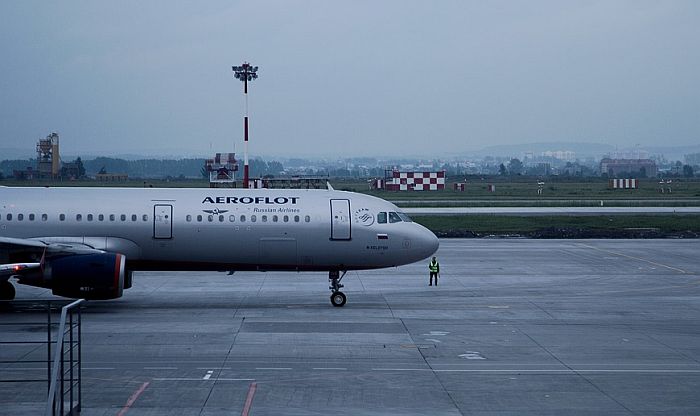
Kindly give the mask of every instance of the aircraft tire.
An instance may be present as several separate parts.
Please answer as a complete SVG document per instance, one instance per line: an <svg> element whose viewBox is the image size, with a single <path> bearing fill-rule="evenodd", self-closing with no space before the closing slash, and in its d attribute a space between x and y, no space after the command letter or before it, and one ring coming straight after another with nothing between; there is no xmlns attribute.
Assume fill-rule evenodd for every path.
<svg viewBox="0 0 700 416"><path fill-rule="evenodd" d="M346 297L344 293L339 291L335 291L337 292L332 293L330 297L331 302L334 307L341 307L345 305L346 301Z"/></svg>
<svg viewBox="0 0 700 416"><path fill-rule="evenodd" d="M14 286L8 281L3 281L5 282L0 282L0 300L12 300L15 298L15 294L16 294Z"/></svg>

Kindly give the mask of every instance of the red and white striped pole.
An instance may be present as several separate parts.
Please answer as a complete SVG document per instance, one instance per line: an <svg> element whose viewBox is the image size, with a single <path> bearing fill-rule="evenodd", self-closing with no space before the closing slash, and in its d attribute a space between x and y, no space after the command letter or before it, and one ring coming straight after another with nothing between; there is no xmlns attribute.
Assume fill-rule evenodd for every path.
<svg viewBox="0 0 700 416"><path fill-rule="evenodd" d="M249 188L249 163L248 158L249 126L248 122L249 118L248 113L248 81L251 81L257 78L257 74L258 66L254 67L246 62L240 66L233 66L232 69L235 77L244 83L244 173L243 188Z"/></svg>
<svg viewBox="0 0 700 416"><path fill-rule="evenodd" d="M248 82L246 78L244 81L244 188L249 188L249 170L248 149L249 137L248 135L249 131L248 118L249 120L248 111L248 91L247 86Z"/></svg>

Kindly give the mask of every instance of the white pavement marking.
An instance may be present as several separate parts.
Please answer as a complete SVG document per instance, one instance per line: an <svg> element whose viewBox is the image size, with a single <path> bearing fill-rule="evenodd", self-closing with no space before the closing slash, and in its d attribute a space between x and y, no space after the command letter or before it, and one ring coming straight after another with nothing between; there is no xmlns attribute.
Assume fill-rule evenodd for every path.
<svg viewBox="0 0 700 416"><path fill-rule="evenodd" d="M256 370L292 370L292 368L288 367L257 367Z"/></svg>
<svg viewBox="0 0 700 416"><path fill-rule="evenodd" d="M153 378L154 381L203 381L203 379L201 378L174 377L173 377L171 378ZM219 378L215 379L206 380L211 382L228 381L251 381L256 380L251 378Z"/></svg>
<svg viewBox="0 0 700 416"><path fill-rule="evenodd" d="M208 372L207 370L207 374L203 377L203 380L209 380L211 377L213 373L213 370L209 370Z"/></svg>
<svg viewBox="0 0 700 416"><path fill-rule="evenodd" d="M473 351L467 351L466 353L458 355L461 359L462 358L470 360L485 360L485 359L479 352Z"/></svg>
<svg viewBox="0 0 700 416"><path fill-rule="evenodd" d="M339 367L314 367L313 370L347 370L347 368Z"/></svg>
<svg viewBox="0 0 700 416"><path fill-rule="evenodd" d="M370 370L375 371L432 371L436 371L430 368L373 368Z"/></svg>
<svg viewBox="0 0 700 416"><path fill-rule="evenodd" d="M142 367L146 370L176 370L179 368L175 367Z"/></svg>
<svg viewBox="0 0 700 416"><path fill-rule="evenodd" d="M435 339L429 338L424 339L427 341L430 341L436 343L441 343L442 341Z"/></svg>
<svg viewBox="0 0 700 416"><path fill-rule="evenodd" d="M451 332L443 331L430 331L429 333L421 334L424 336L444 336L450 333Z"/></svg>
<svg viewBox="0 0 700 416"><path fill-rule="evenodd" d="M640 261L648 263L657 266L669 269L670 270L676 271L683 274L688 274L688 272L682 269L677 268L660 263L645 259L613 251L600 248L586 244L579 244L582 246L599 251L623 257Z"/></svg>

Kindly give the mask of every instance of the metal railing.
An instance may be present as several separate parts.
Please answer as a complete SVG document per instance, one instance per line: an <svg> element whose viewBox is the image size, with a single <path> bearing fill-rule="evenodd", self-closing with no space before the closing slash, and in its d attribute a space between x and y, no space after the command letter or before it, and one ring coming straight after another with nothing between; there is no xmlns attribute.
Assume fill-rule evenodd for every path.
<svg viewBox="0 0 700 416"><path fill-rule="evenodd" d="M0 311L5 312L17 312L24 316L33 316L31 312L46 312L46 320L26 320L22 319L17 322L0 322L0 329L3 335L11 334L15 337L11 340L0 339L0 348L10 349L25 346L29 346L29 351L24 353L17 359L0 359L0 364L3 368L0 379L0 383L47 383L47 391L51 373L52 329L55 325L52 321L52 311L60 307L64 302L60 302L48 300L24 300L22 301L0 301ZM21 377L27 374L25 370L19 373L13 369L12 365L19 365L33 364L46 364L46 378L38 378L30 372L27 376ZM39 327L46 326L46 339L31 335L25 337L17 336L18 331ZM41 354L36 354L44 345L46 349L46 359L37 359Z"/></svg>
<svg viewBox="0 0 700 416"><path fill-rule="evenodd" d="M80 299L62 308L56 340L56 345L50 379L49 391L46 406L45 415L68 414L73 415L80 413L81 409L81 314L80 305L84 300Z"/></svg>

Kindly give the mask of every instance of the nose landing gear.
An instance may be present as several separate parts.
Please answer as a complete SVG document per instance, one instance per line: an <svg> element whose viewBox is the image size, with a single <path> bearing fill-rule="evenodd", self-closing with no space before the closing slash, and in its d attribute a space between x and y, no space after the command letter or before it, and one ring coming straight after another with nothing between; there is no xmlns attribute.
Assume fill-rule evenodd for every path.
<svg viewBox="0 0 700 416"><path fill-rule="evenodd" d="M340 290L343 286L340 282L343 278L346 275L347 271L343 271L341 276L338 270L334 271L329 271L329 277L330 285L329 287L332 291L330 298L332 305L336 307L342 307L346 302L346 295L342 292Z"/></svg>

